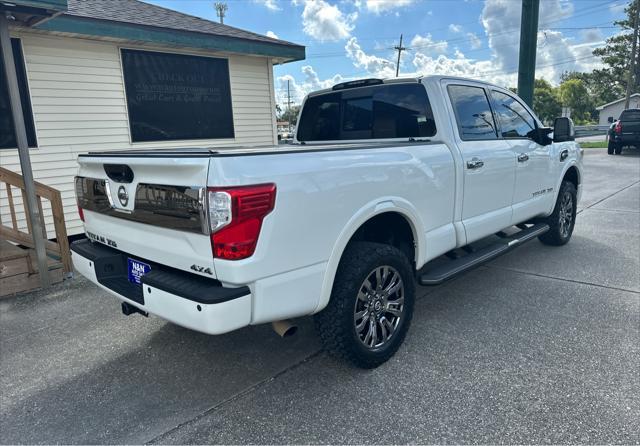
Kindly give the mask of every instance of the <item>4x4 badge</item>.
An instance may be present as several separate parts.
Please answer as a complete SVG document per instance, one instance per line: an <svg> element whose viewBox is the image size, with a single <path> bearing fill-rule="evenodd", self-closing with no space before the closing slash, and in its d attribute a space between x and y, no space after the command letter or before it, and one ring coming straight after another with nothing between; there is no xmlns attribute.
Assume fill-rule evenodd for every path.
<svg viewBox="0 0 640 446"><path fill-rule="evenodd" d="M209 274L207 275L213 275L213 274L210 268L207 268L197 265L194 264L189 268L197 272Z"/></svg>

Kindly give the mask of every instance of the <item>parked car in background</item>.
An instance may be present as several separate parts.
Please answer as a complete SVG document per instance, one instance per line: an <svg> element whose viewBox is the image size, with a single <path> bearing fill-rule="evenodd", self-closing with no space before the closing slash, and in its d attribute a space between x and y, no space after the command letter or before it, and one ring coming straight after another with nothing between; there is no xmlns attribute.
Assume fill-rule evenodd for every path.
<svg viewBox="0 0 640 446"><path fill-rule="evenodd" d="M79 210L88 238L71 245L76 270L121 300L123 314L153 314L183 326L210 334L220 334L249 325L273 322L278 333L286 333L290 318L315 314L315 326L327 350L361 367L374 367L389 359L404 341L413 313L417 285L436 285L535 238L548 245L565 245L572 236L582 185L582 154L570 118L556 118L554 128L544 127L530 108L513 92L489 83L443 76L425 78L351 81L309 95L304 101L293 145L242 149L204 148L91 153L79 156L80 170L75 184Z"/></svg>
<svg viewBox="0 0 640 446"><path fill-rule="evenodd" d="M627 109L622 112L618 120L611 124L609 129L608 154L621 154L624 146L632 146L640 149L640 109Z"/></svg>

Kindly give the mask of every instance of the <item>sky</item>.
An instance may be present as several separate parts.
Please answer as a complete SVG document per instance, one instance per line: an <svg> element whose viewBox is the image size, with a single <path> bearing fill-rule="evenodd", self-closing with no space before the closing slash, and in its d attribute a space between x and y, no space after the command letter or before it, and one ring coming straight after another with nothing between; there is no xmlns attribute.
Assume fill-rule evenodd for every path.
<svg viewBox="0 0 640 446"><path fill-rule="evenodd" d="M397 54L395 48L402 33L404 50L400 62L400 76L441 74L471 77L509 87L517 84L521 0L227 0L228 7L225 24L306 46L306 60L277 66L274 70L276 98L279 103L286 103L288 80L293 103L300 103L306 93L348 80L373 77L384 78L395 77ZM624 8L631 0L540 0L540 9L536 76L557 85L564 71L588 71L601 66L600 60L592 55L592 49L603 45L606 38L620 32L613 25L613 21L624 17ZM211 0L144 0L165 7L212 20L218 20Z"/></svg>

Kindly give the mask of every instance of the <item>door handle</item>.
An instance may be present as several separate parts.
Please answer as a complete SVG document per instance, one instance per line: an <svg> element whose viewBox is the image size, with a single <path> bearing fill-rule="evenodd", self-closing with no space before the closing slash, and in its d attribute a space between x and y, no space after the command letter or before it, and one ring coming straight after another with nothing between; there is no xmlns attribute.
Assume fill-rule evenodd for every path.
<svg viewBox="0 0 640 446"><path fill-rule="evenodd" d="M518 155L517 160L519 162L525 162L529 160L529 156L525 153L522 153Z"/></svg>
<svg viewBox="0 0 640 446"><path fill-rule="evenodd" d="M568 150L566 149L560 152L560 161L562 162L566 160L568 158L569 154Z"/></svg>
<svg viewBox="0 0 640 446"><path fill-rule="evenodd" d="M468 161L467 162L467 168L470 169L477 169L483 166L484 164L484 162L476 157L475 157Z"/></svg>

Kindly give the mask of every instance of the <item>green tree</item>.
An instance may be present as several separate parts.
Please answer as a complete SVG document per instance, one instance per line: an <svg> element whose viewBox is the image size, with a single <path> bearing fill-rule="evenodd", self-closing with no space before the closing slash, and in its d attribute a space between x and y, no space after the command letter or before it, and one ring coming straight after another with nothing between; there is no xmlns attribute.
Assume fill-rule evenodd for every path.
<svg viewBox="0 0 640 446"><path fill-rule="evenodd" d="M640 0L632 0L625 9L626 17L622 20L614 22L614 25L621 26L622 32L615 35L607 39L605 46L594 50L593 54L601 57L606 68L594 70L592 74L592 82L597 83L603 90L607 88L611 90L613 94L606 99L612 100L623 97L626 89L627 75L630 66L633 37L634 20L636 9L640 4ZM636 64L635 69L634 84L632 87L632 92L640 92L640 64Z"/></svg>
<svg viewBox="0 0 640 446"><path fill-rule="evenodd" d="M591 112L594 107L588 91L583 81L579 79L571 79L562 83L559 88L561 102L563 106L571 108L571 114L572 118L576 124L585 124L591 122Z"/></svg>
<svg viewBox="0 0 640 446"><path fill-rule="evenodd" d="M562 105L556 88L555 88L548 82L543 79L535 79L534 85L533 108L540 119L547 124L552 123L555 118L560 116L562 111Z"/></svg>
<svg viewBox="0 0 640 446"><path fill-rule="evenodd" d="M281 113L279 117L279 120L284 121L288 121L291 125L295 125L297 122L298 117L300 109L300 105L293 105L289 108L288 108Z"/></svg>

